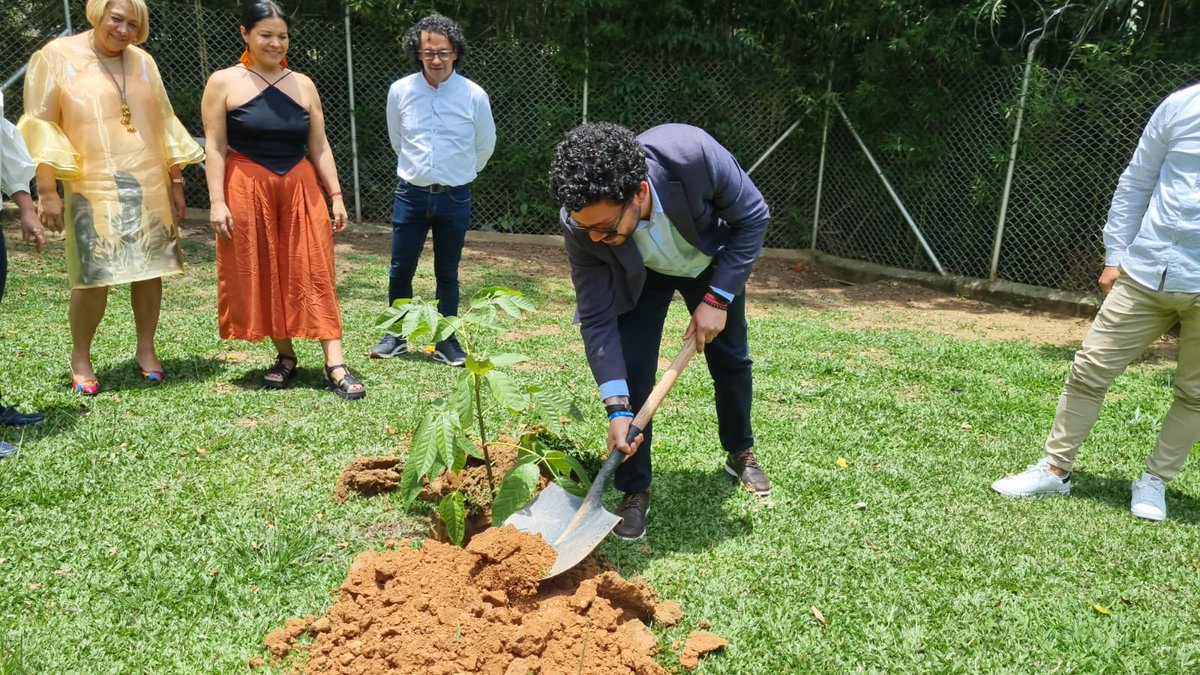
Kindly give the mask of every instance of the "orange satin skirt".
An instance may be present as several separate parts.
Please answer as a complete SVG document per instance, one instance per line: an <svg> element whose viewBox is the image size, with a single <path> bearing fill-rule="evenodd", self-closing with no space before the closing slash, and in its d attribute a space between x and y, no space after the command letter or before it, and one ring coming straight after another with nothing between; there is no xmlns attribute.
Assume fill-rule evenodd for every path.
<svg viewBox="0 0 1200 675"><path fill-rule="evenodd" d="M264 338L340 339L342 335L342 321L335 288L334 245L330 215L313 164L305 158L282 177L232 149L226 157L225 198L233 220L232 240L216 237L217 300L220 338L260 341Z"/></svg>

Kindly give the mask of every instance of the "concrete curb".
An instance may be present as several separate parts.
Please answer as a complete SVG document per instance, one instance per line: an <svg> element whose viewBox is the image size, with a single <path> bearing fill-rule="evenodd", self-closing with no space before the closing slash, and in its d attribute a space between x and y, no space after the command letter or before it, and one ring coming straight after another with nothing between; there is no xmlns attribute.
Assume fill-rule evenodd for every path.
<svg viewBox="0 0 1200 675"><path fill-rule="evenodd" d="M846 259L818 252L774 249L775 257L806 262L820 272L833 278L858 283L867 283L886 278L898 280L951 294L1005 306L1090 318L1098 311L1101 301L1098 295L1064 291L1005 281L992 281L952 275L942 276L932 273L901 269L867 262Z"/></svg>

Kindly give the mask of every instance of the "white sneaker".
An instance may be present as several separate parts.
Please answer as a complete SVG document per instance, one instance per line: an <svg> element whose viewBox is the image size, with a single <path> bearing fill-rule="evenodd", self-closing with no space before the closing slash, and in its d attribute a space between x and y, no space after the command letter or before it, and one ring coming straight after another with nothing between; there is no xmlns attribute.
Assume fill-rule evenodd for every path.
<svg viewBox="0 0 1200 675"><path fill-rule="evenodd" d="M1157 521L1165 520L1167 516L1167 510L1165 500L1166 482L1145 471L1140 478L1132 482L1131 512L1134 516L1148 520Z"/></svg>
<svg viewBox="0 0 1200 675"><path fill-rule="evenodd" d="M1015 498L1026 497L1042 497L1046 496L1069 495L1071 490L1071 479L1070 474L1062 479L1050 470L1047 459L1043 458L1037 464L1030 466L1023 472L993 481L991 486L993 490L1002 495Z"/></svg>

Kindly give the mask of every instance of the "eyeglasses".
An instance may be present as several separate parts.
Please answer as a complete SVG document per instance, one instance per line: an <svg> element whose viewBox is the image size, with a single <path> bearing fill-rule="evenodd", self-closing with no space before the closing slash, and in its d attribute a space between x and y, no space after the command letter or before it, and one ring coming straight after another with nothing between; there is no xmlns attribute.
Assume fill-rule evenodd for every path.
<svg viewBox="0 0 1200 675"><path fill-rule="evenodd" d="M434 60L436 58L445 61L456 55L456 50L440 50L436 51L430 50L418 51L418 55L421 60L430 61Z"/></svg>
<svg viewBox="0 0 1200 675"><path fill-rule="evenodd" d="M591 234L598 234L604 237L611 235L616 234L625 215L633 203L633 195L629 200L623 205L619 213L609 226L585 226L579 223L568 215L566 220L567 224L571 229Z"/></svg>

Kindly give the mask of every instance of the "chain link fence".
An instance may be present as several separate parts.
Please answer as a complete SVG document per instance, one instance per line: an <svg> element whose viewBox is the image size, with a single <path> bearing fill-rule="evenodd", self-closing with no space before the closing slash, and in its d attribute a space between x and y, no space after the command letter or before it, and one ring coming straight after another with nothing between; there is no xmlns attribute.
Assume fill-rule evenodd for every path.
<svg viewBox="0 0 1200 675"><path fill-rule="evenodd" d="M888 133L912 122L904 117L879 124L869 96L846 96L842 102L850 120L867 119L873 132L861 134L947 273L978 278L992 278L1069 291L1094 292L1104 257L1102 230L1116 182L1129 160L1148 117L1167 94L1197 81L1195 65L1152 62L1130 67L1099 70L1033 68L996 267L992 266L1023 71L1018 68L993 68L956 79L940 79L939 117L933 142L916 153L903 146L903 133ZM931 272L936 270L850 132L834 115L830 130L817 249L842 257Z"/></svg>
<svg viewBox="0 0 1200 675"><path fill-rule="evenodd" d="M1091 291L1103 257L1101 230L1112 191L1148 116L1165 94L1195 80L1195 65L1148 63L1133 68L1033 70L997 267L992 262L1022 76L1020 68L996 67L975 72L931 74L915 63L912 80L865 84L836 98L860 133L861 143L835 110L829 116L827 142L821 144L824 110L799 106L791 84L721 62L696 63L643 54L638 71L617 81L596 71L586 83L583 74L569 70L553 47L497 41L475 44L463 72L489 92L498 131L497 151L474 185L475 228L518 233L557 233L556 210L548 192L546 174L556 141L583 118L618 121L636 130L665 122L687 122L706 128L749 168L796 122L799 130L782 140L752 174L772 209L767 246L804 249L812 245L815 202L820 199L815 248L835 255L916 270L937 270L861 148L868 147L944 270L949 274L1000 279L1067 290ZM332 20L299 17L293 24L290 65L312 77L321 93L327 129L349 206L368 220L388 222L396 178L384 111L389 85L417 68L400 48L401 37L368 25ZM236 14L186 3L151 2L151 34L146 47L157 59L177 115L194 135L201 136L200 99L208 73L235 62L242 49ZM87 29L82 1L8 0L0 11L0 21L21 28L0 42L0 82L8 81L4 113L14 120L22 108L20 70L33 50L69 28L63 6L69 6L74 31ZM208 198L199 168L189 168L189 204L204 207ZM826 154L823 182L818 180L818 157Z"/></svg>

